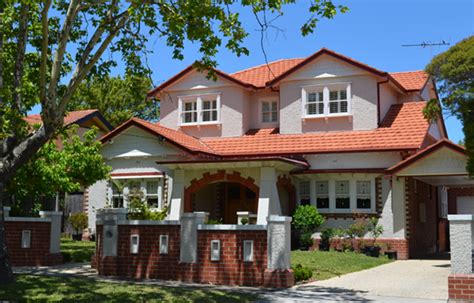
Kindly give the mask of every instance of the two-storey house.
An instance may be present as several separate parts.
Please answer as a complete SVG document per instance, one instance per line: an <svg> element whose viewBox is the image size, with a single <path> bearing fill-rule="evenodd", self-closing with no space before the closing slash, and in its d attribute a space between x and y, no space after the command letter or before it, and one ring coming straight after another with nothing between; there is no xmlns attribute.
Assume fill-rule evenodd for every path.
<svg viewBox="0 0 474 303"><path fill-rule="evenodd" d="M426 101L438 97L434 83L424 71L390 73L379 70L327 49L323 49L306 58L280 60L230 74L214 69L217 80L209 79L206 72L199 72L190 66L151 91L148 96L160 98L160 123L152 123L138 119L131 119L103 137L103 154L113 168L112 179L123 180L124 188L118 188L110 181L99 182L90 189L89 205L100 209L107 201L116 207L127 205L128 195L133 188L141 189L150 205L157 208L169 207L169 218L176 220L185 212L204 211L225 224L238 224L243 212L248 212L257 224L265 224L267 216L275 214L291 216L297 204L312 204L327 217L326 226L347 228L358 215L377 216L384 227L383 241L391 245L404 258L446 249L446 216L449 205L457 205L456 201L448 203L447 187L471 186L465 170L466 155L463 148L448 141L442 116L431 124L422 116ZM90 228L94 228L95 217L91 206L89 210ZM471 198L466 198L461 207L474 204Z"/></svg>

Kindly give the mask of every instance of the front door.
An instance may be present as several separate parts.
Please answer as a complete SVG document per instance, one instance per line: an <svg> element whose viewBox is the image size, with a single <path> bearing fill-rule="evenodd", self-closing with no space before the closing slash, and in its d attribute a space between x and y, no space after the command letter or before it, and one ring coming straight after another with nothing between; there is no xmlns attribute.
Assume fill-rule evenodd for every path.
<svg viewBox="0 0 474 303"><path fill-rule="evenodd" d="M240 184L236 183L224 183L224 193L225 197L224 202L224 207L225 211L224 222L226 224L237 224L237 211L248 211L252 213L257 213L257 194L248 188Z"/></svg>

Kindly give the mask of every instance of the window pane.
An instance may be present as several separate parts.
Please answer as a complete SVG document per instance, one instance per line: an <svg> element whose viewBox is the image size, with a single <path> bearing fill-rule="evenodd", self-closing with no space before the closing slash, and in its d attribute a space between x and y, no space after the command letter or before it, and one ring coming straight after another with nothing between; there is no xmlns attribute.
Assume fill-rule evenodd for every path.
<svg viewBox="0 0 474 303"><path fill-rule="evenodd" d="M210 111L206 111L204 112L203 113L203 121L205 122L210 121L211 113Z"/></svg>
<svg viewBox="0 0 474 303"><path fill-rule="evenodd" d="M273 122L277 122L278 118L278 116L277 112L272 112L271 115L271 121Z"/></svg>
<svg viewBox="0 0 474 303"><path fill-rule="evenodd" d="M204 110L212 108L211 107L211 101L203 101L202 107Z"/></svg>
<svg viewBox="0 0 474 303"><path fill-rule="evenodd" d="M318 108L317 106L318 112L316 113L320 114L324 114L324 103L321 102L317 104Z"/></svg>
<svg viewBox="0 0 474 303"><path fill-rule="evenodd" d="M357 194L360 195L369 195L371 192L370 188L371 182L369 181L357 181Z"/></svg>
<svg viewBox="0 0 474 303"><path fill-rule="evenodd" d="M331 102L329 103L330 113L336 113L340 112L338 110L338 102Z"/></svg>
<svg viewBox="0 0 474 303"><path fill-rule="evenodd" d="M347 98L347 94L346 90L341 90L340 93L340 100L346 100Z"/></svg>
<svg viewBox="0 0 474 303"><path fill-rule="evenodd" d="M269 112L270 110L270 106L269 102L262 102L262 112Z"/></svg>
<svg viewBox="0 0 474 303"><path fill-rule="evenodd" d="M350 198L348 197L346 198L336 198L336 208L341 209L346 209L350 208Z"/></svg>
<svg viewBox="0 0 474 303"><path fill-rule="evenodd" d="M111 182L112 192L113 195L123 194L122 193L115 184L116 183Z"/></svg>
<svg viewBox="0 0 474 303"><path fill-rule="evenodd" d="M369 198L357 198L357 208L364 209L370 209L371 207L371 199Z"/></svg>
<svg viewBox="0 0 474 303"><path fill-rule="evenodd" d="M340 104L340 112L348 112L348 105L347 101L341 101Z"/></svg>
<svg viewBox="0 0 474 303"><path fill-rule="evenodd" d="M317 101L317 94L315 93L309 93L308 96L308 102L313 102Z"/></svg>
<svg viewBox="0 0 474 303"><path fill-rule="evenodd" d="M196 110L197 108L197 102L186 102L185 105L185 111L189 111Z"/></svg>
<svg viewBox="0 0 474 303"><path fill-rule="evenodd" d="M328 181L317 181L316 184L316 193L318 194L322 194L324 195L329 193L328 185Z"/></svg>
<svg viewBox="0 0 474 303"><path fill-rule="evenodd" d="M342 195L349 194L349 181L336 181L336 195Z"/></svg>
<svg viewBox="0 0 474 303"><path fill-rule="evenodd" d="M270 122L270 113L268 112L264 113L262 113L262 122L266 123L269 122Z"/></svg>
<svg viewBox="0 0 474 303"><path fill-rule="evenodd" d="M217 110L213 110L215 111L212 111L212 121L217 121Z"/></svg>
<svg viewBox="0 0 474 303"><path fill-rule="evenodd" d="M157 194L158 190L158 182L156 181L148 181L150 182L146 182L146 185L147 195L152 194Z"/></svg>
<svg viewBox="0 0 474 303"><path fill-rule="evenodd" d="M153 208L157 208L158 206L158 198L156 197L148 197L147 199L147 203L149 207Z"/></svg>
<svg viewBox="0 0 474 303"><path fill-rule="evenodd" d="M277 111L278 110L277 101L276 103L275 101L271 103L271 108L273 112Z"/></svg>
<svg viewBox="0 0 474 303"><path fill-rule="evenodd" d="M338 91L330 91L329 98L329 100L338 100Z"/></svg>
<svg viewBox="0 0 474 303"><path fill-rule="evenodd" d="M304 198L300 199L300 205L310 205L310 199L308 198Z"/></svg>
<svg viewBox="0 0 474 303"><path fill-rule="evenodd" d="M299 190L300 196L309 196L310 194L310 185L309 181L300 181L299 184Z"/></svg>
<svg viewBox="0 0 474 303"><path fill-rule="evenodd" d="M319 197L316 199L317 203L317 207L318 209L322 209L329 208L329 199L328 197L322 198L324 197Z"/></svg>
<svg viewBox="0 0 474 303"><path fill-rule="evenodd" d="M309 115L313 115L317 114L317 104L315 103L311 103L306 106L308 106L307 109L307 114Z"/></svg>

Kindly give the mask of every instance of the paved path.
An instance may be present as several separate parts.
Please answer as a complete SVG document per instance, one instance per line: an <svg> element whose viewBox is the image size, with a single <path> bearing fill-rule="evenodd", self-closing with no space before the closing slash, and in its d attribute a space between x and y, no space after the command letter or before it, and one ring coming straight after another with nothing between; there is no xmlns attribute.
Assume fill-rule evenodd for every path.
<svg viewBox="0 0 474 303"><path fill-rule="evenodd" d="M341 292L354 291L372 296L403 297L403 298L441 300L446 301L448 297L447 277L450 271L450 262L447 260L410 260L406 261L398 261L363 271L361 271L322 281L318 281L306 284L297 288L301 290L310 289L314 291L323 290L328 290L336 293Z"/></svg>
<svg viewBox="0 0 474 303"><path fill-rule="evenodd" d="M377 302L398 303L411 302L415 303L434 302L446 302L447 296L447 276L449 272L449 261L424 261L413 260L409 261L399 261L367 270L327 280L300 285L284 290L275 290L247 287L239 287L219 286L158 280L131 281L120 279L98 277L95 270L86 263L71 263L49 267L14 267L14 273L59 276L86 277L103 281L118 283L133 283L156 286L216 289L226 291L237 291L259 295L262 299L256 302Z"/></svg>

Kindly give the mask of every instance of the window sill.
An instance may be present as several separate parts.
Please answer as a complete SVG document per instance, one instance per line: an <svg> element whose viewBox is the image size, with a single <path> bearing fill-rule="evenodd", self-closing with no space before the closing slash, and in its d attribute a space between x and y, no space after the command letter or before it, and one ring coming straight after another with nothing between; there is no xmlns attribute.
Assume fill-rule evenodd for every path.
<svg viewBox="0 0 474 303"><path fill-rule="evenodd" d="M349 113L340 113L342 114L337 114L319 115L309 115L303 116L302 120L309 119L324 119L341 117L345 117L352 118L353 115Z"/></svg>
<svg viewBox="0 0 474 303"><path fill-rule="evenodd" d="M211 126L219 126L223 123L219 122L203 122L201 123L185 123L178 125L181 127L190 127Z"/></svg>

